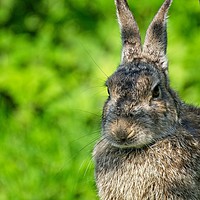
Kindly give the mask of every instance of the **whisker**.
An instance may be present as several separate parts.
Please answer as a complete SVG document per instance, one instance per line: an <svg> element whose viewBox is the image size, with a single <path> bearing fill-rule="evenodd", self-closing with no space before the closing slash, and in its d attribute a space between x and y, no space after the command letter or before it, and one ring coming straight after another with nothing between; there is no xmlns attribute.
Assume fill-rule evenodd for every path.
<svg viewBox="0 0 200 200"><path fill-rule="evenodd" d="M80 109L75 109L73 110L79 111L93 115L97 117L101 117L101 115L100 114L92 113L92 112Z"/></svg>
<svg viewBox="0 0 200 200"><path fill-rule="evenodd" d="M107 79L109 77L107 75L96 62L89 52L86 48L82 43L80 43L82 47L85 51L86 53L90 58L93 62L104 75L104 77L105 75Z"/></svg>
<svg viewBox="0 0 200 200"><path fill-rule="evenodd" d="M102 142L108 139L105 138L107 137L101 137L100 140L96 143L96 147L98 145ZM96 154L95 155L95 151L94 153L93 151L92 158L94 158ZM104 143L102 147L103 147L107 144Z"/></svg>
<svg viewBox="0 0 200 200"><path fill-rule="evenodd" d="M77 153L71 157L68 161L70 161L74 159L74 157L75 159L77 155L78 156L80 152L87 148L88 147L93 144L98 140L99 136L95 136L97 137L93 138L90 142L80 149L79 149Z"/></svg>
<svg viewBox="0 0 200 200"><path fill-rule="evenodd" d="M87 173L89 170L89 169L91 166L93 162L92 163L92 159L91 158L86 168L83 176L85 177Z"/></svg>
<svg viewBox="0 0 200 200"><path fill-rule="evenodd" d="M88 136L86 133L85 135L78 137L78 138L71 141L70 140L70 144L71 144L80 140L81 139L88 137ZM94 133L90 133L90 137L92 135L95 135L101 131L99 130L95 131L92 132Z"/></svg>
<svg viewBox="0 0 200 200"><path fill-rule="evenodd" d="M96 92L98 88L99 92L101 88L101 91L105 91L104 81L106 80L102 80L102 85L90 87L84 89L83 92L94 91L94 88Z"/></svg>

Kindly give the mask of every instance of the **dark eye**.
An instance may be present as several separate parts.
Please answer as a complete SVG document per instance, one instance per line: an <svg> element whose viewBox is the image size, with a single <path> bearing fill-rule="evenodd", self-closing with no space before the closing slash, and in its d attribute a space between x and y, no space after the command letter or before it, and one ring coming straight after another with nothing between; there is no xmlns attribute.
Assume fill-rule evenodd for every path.
<svg viewBox="0 0 200 200"><path fill-rule="evenodd" d="M160 88L159 84L158 86L157 84L152 91L152 98L155 99L159 98L161 94L159 93L161 93Z"/></svg>

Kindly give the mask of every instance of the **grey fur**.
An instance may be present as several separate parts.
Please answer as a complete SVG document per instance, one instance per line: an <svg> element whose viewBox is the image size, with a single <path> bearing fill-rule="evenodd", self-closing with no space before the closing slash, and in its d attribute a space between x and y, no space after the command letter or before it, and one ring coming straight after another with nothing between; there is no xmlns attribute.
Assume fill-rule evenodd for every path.
<svg viewBox="0 0 200 200"><path fill-rule="evenodd" d="M147 31L144 44L143 52L143 56L147 55L146 56L151 58L154 62L158 62L162 68L166 69L167 67L167 60L166 56L167 42L166 19L168 10L172 2L172 0L166 0L163 4L154 18Z"/></svg>
<svg viewBox="0 0 200 200"><path fill-rule="evenodd" d="M109 77L106 83L109 92L109 96L104 106L102 120L102 135L101 139L95 146L93 153L95 164L95 177L99 196L101 200L200 200L200 109L186 104L180 100L177 94L170 88L167 68L166 47L167 49L166 18L167 12L171 4L171 0L166 0L151 23L147 31L143 51L141 48L140 38L138 28L125 0L116 0L119 22L121 26L123 50L122 51L122 62L113 75Z"/></svg>
<svg viewBox="0 0 200 200"><path fill-rule="evenodd" d="M115 2L117 10L117 14L120 27L121 31L122 43L123 47L122 54L122 63L126 63L132 61L134 57L136 57L140 56L142 49L141 44L141 40L138 26L129 8L126 0L120 1L122 0L115 0Z"/></svg>

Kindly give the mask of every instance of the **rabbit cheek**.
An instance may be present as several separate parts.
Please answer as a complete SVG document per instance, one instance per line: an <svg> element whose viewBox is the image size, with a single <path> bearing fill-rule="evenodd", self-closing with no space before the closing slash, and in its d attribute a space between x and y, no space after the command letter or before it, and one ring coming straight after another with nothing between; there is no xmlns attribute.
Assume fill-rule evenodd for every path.
<svg viewBox="0 0 200 200"><path fill-rule="evenodd" d="M115 101L116 101L113 97L111 101L110 96L106 101L103 108L102 119L102 125L103 127L106 122L107 121L111 121L114 117L115 114L113 114L115 105Z"/></svg>

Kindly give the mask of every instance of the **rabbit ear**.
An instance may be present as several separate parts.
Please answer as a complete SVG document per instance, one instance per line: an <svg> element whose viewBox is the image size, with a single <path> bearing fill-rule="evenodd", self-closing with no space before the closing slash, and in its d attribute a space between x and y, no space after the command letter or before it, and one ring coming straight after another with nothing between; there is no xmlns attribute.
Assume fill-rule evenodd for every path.
<svg viewBox="0 0 200 200"><path fill-rule="evenodd" d="M129 8L128 4L126 0L115 0L115 2L117 9L117 13L118 21L120 25L122 42L123 47L122 52L122 63L127 63L132 61L141 54L142 49L141 46L141 40L138 26Z"/></svg>
<svg viewBox="0 0 200 200"><path fill-rule="evenodd" d="M165 0L165 1L154 18L149 27L147 31L143 48L143 54L149 58L151 60L158 63L162 66L163 69L167 69L167 64L168 66L166 54L167 44L167 13L172 2L172 0Z"/></svg>

